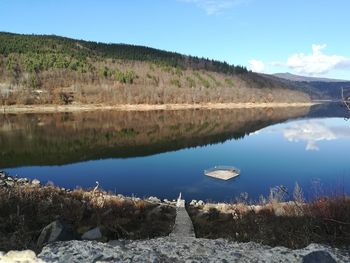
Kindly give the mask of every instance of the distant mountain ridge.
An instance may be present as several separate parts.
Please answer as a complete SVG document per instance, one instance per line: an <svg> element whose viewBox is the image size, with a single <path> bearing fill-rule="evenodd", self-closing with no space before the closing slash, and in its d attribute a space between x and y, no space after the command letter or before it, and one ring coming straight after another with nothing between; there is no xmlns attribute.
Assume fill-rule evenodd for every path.
<svg viewBox="0 0 350 263"><path fill-rule="evenodd" d="M350 82L350 80L344 80L327 78L311 77L297 75L286 72L287 73L276 73L272 75L279 78L290 80L292 81L305 82Z"/></svg>
<svg viewBox="0 0 350 263"><path fill-rule="evenodd" d="M330 79L326 78L322 78L308 77L300 76L289 73L277 73L272 75L262 74L266 77L284 82L285 84L293 89L304 92L308 94L312 100L327 100L338 101L342 99L342 88L346 95L350 95L350 81L346 80Z"/></svg>

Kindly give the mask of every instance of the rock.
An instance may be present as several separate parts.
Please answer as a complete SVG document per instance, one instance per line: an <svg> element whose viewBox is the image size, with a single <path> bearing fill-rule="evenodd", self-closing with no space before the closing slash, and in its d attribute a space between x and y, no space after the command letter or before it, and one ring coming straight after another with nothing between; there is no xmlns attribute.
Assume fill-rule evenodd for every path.
<svg viewBox="0 0 350 263"><path fill-rule="evenodd" d="M9 181L14 181L14 178L10 177L7 177L6 180Z"/></svg>
<svg viewBox="0 0 350 263"><path fill-rule="evenodd" d="M302 260L303 263L336 263L335 259L327 252L325 251L314 251L304 256Z"/></svg>
<svg viewBox="0 0 350 263"><path fill-rule="evenodd" d="M7 181L5 182L8 187L10 187L14 186L15 182L14 184L14 181Z"/></svg>
<svg viewBox="0 0 350 263"><path fill-rule="evenodd" d="M6 173L2 171L0 173L0 178L4 179L6 177Z"/></svg>
<svg viewBox="0 0 350 263"><path fill-rule="evenodd" d="M206 204L201 200L200 199L197 203L197 206L203 206Z"/></svg>
<svg viewBox="0 0 350 263"><path fill-rule="evenodd" d="M53 242L58 241L66 241L70 240L75 239L75 235L73 230L71 226L64 223L58 220L56 220L45 227L41 232L39 237L37 241L37 245L40 249L44 244Z"/></svg>
<svg viewBox="0 0 350 263"><path fill-rule="evenodd" d="M169 200L167 199L163 199L164 204L165 203L169 203Z"/></svg>
<svg viewBox="0 0 350 263"><path fill-rule="evenodd" d="M84 240L97 240L102 238L102 234L100 228L101 227L97 227L95 228L90 230L84 233L81 238Z"/></svg>
<svg viewBox="0 0 350 263"><path fill-rule="evenodd" d="M116 246L125 246L125 241L123 240L111 240L107 242L109 244L107 245Z"/></svg>
<svg viewBox="0 0 350 263"><path fill-rule="evenodd" d="M30 184L30 180L26 178L22 178L21 181L17 181L20 183L24 185L26 185Z"/></svg>
<svg viewBox="0 0 350 263"><path fill-rule="evenodd" d="M159 203L162 201L159 199L159 198L151 196L151 197L148 198L148 201Z"/></svg>
<svg viewBox="0 0 350 263"><path fill-rule="evenodd" d="M0 254L0 262L4 262L11 263L11 262L15 263L25 263L29 262L34 263L32 262L41 263L45 263L42 260L37 258L35 253L33 251L29 250L25 250L23 251L10 251L7 253L3 255Z"/></svg>
<svg viewBox="0 0 350 263"><path fill-rule="evenodd" d="M190 203L191 206L195 206L197 204L197 200L192 200Z"/></svg>
<svg viewBox="0 0 350 263"><path fill-rule="evenodd" d="M20 178L16 181L19 183L27 183L30 181L26 178Z"/></svg>
<svg viewBox="0 0 350 263"><path fill-rule="evenodd" d="M31 184L32 182L32 185L36 186L40 185L41 182L37 179L33 179L35 180L32 180Z"/></svg>
<svg viewBox="0 0 350 263"><path fill-rule="evenodd" d="M94 241L77 241L59 242L45 246L42 251L38 256L42 260L50 262L94 262L98 261L103 262L281 262L285 263L294 262L302 262L305 255L318 250L327 251L333 255L335 261L342 263L349 262L346 256L346 251L337 250L322 245L312 246L297 250L293 250L283 247L270 247L251 242L243 243L231 242L227 240L221 239L214 240L198 238L192 238L174 239L170 237L163 237L154 239L129 241L113 241L108 244Z"/></svg>

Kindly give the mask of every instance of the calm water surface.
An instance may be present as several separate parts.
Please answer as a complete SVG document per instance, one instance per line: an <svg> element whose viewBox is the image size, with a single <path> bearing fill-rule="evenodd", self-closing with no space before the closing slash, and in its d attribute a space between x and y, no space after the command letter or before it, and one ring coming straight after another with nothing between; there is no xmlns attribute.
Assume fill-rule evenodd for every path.
<svg viewBox="0 0 350 263"><path fill-rule="evenodd" d="M137 112L110 112L0 115L0 168L13 175L32 178L37 178L43 182L51 181L56 185L69 188L81 187L94 187L97 180L105 190L129 195L133 194L140 197L153 195L170 199L176 198L181 191L186 199L198 199L220 201L231 201L245 191L251 199L257 200L261 194L267 196L271 187L284 184L291 192L296 182L302 187L306 196L310 197L321 189L325 194L342 193L350 194L350 164L349 160L350 132L350 122L346 119L350 115L340 104L316 106L312 108L276 109L202 110ZM232 165L241 169L241 176L228 181L222 181L204 176L202 170L216 165Z"/></svg>

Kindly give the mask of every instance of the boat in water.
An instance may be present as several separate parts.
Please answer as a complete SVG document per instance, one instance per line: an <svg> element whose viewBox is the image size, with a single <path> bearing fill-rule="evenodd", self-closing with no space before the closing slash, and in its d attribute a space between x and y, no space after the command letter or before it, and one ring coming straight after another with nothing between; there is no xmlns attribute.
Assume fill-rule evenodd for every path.
<svg viewBox="0 0 350 263"><path fill-rule="evenodd" d="M239 176L240 172L241 171L237 168L232 166L215 166L215 167L205 170L204 169L204 174L207 176L218 179L224 180L228 180L236 177Z"/></svg>

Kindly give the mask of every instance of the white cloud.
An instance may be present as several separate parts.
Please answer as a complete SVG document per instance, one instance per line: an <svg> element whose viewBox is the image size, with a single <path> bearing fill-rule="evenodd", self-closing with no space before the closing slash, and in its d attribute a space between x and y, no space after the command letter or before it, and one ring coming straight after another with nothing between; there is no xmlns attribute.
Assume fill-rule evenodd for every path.
<svg viewBox="0 0 350 263"><path fill-rule="evenodd" d="M265 71L265 66L264 62L260 60L253 59L248 61L249 65L248 67L251 71L255 72L260 73L264 71Z"/></svg>
<svg viewBox="0 0 350 263"><path fill-rule="evenodd" d="M209 15L219 14L226 10L238 5L250 1L248 0L182 0L182 1L195 4L198 7L202 9Z"/></svg>
<svg viewBox="0 0 350 263"><path fill-rule="evenodd" d="M255 59L248 61L249 65L248 67L253 71L259 72L263 71L264 72L271 71L271 68L275 68L274 71L281 72L287 68L291 69L294 73L302 75L314 76L318 76L325 75L335 70L350 70L350 58L338 55L328 55L323 52L327 45L312 44L312 54L297 53L293 54L285 61L275 61L265 62Z"/></svg>
<svg viewBox="0 0 350 263"><path fill-rule="evenodd" d="M305 141L307 142L306 149L308 151L314 151L319 149L317 142L321 141L325 141L334 140L341 138L350 138L350 127L346 126L332 127L327 126L322 122L309 120L311 121L304 121L298 122L289 127L282 130L283 135L287 140L292 142Z"/></svg>
<svg viewBox="0 0 350 263"><path fill-rule="evenodd" d="M294 70L299 74L314 75L321 75L325 74L334 69L341 69L350 68L350 59L342 56L336 55L327 55L323 53L323 49L327 48L325 44L321 45L313 44L312 47L312 54L297 53L290 56L287 61L286 66Z"/></svg>

